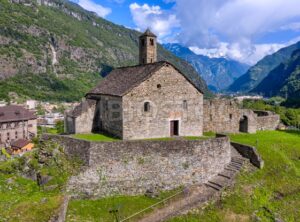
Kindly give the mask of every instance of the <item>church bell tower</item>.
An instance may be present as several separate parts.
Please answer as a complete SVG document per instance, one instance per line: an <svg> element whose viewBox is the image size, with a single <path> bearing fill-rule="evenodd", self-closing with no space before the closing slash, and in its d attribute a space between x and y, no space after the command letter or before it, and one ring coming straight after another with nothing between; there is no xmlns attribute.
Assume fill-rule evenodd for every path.
<svg viewBox="0 0 300 222"><path fill-rule="evenodd" d="M156 35L152 33L148 28L139 38L139 64L142 65L150 63L153 63L157 61L157 50Z"/></svg>

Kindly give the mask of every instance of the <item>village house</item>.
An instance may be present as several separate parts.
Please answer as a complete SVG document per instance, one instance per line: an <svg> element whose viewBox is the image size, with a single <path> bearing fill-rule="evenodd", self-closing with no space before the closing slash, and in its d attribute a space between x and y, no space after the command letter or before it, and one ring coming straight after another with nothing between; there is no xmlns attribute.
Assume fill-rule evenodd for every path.
<svg viewBox="0 0 300 222"><path fill-rule="evenodd" d="M28 110L21 106L13 105L8 106L0 107L0 145L8 147L13 142L19 139L31 139L37 135L37 118L34 113Z"/></svg>
<svg viewBox="0 0 300 222"><path fill-rule="evenodd" d="M34 143L30 142L29 140L23 139L20 139L16 140L11 143L11 147L8 149L10 154L16 155L17 154L21 154L25 152L30 151L34 148Z"/></svg>

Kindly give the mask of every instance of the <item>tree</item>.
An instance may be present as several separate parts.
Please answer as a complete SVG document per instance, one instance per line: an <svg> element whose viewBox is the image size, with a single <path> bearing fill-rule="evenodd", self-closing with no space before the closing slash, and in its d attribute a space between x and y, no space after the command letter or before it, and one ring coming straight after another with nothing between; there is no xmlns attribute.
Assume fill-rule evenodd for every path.
<svg viewBox="0 0 300 222"><path fill-rule="evenodd" d="M64 121L60 120L56 122L55 127L56 130L58 134L60 134L64 133Z"/></svg>

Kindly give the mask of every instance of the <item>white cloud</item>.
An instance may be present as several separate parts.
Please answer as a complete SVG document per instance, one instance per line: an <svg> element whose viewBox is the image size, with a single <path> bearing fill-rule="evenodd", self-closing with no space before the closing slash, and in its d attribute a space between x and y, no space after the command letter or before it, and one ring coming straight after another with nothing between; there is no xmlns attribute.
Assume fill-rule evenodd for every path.
<svg viewBox="0 0 300 222"><path fill-rule="evenodd" d="M242 62L251 65L253 65L259 60L266 56L271 54L288 45L290 44L254 44L249 47L250 48L245 49L241 48L239 44L238 43L232 44L221 42L223 43L220 43L218 48L199 48L195 46L191 47L189 47L194 53L207 56L211 58L227 57L227 58Z"/></svg>
<svg viewBox="0 0 300 222"><path fill-rule="evenodd" d="M278 30L300 30L300 22L294 22L300 19L299 1L293 0L195 0L174 0L176 3L173 12L179 19L181 30L178 41L187 46L196 46L191 49L198 53L210 56L221 56L226 57L250 64L256 63L260 59L266 55L272 53L289 44L279 44L275 43L271 44L255 44L255 41L268 33Z"/></svg>
<svg viewBox="0 0 300 222"><path fill-rule="evenodd" d="M282 31L289 30L296 31L300 31L300 22L292 22L294 23L287 24L280 27L280 30L284 30Z"/></svg>
<svg viewBox="0 0 300 222"><path fill-rule="evenodd" d="M196 0L164 0L165 3L174 2L175 7L167 11L162 9L158 6L151 6L147 4L141 5L133 2L130 6L130 10L135 24L140 32L149 27L165 42L178 42L186 46L193 46L191 49L195 52L201 54L216 57L226 57L249 64L254 64L266 55L273 53L281 48L293 43L294 41L283 43L271 42L257 44L256 41L260 39L267 34L285 31L300 31L300 3L296 0ZM178 34L175 35L175 29Z"/></svg>
<svg viewBox="0 0 300 222"><path fill-rule="evenodd" d="M179 27L178 19L177 19L176 15L170 13L162 10L159 6L151 6L147 4L140 5L137 3L134 3L130 4L130 9L132 17L134 22L137 27L137 31L138 30L142 31L149 27L154 33L158 35L159 39L161 40L172 33L172 29L178 27Z"/></svg>
<svg viewBox="0 0 300 222"><path fill-rule="evenodd" d="M256 38L287 23L292 19L296 17L300 17L299 1L291 0L209 0L176 0L175 12L180 21L182 32L181 41L188 43L211 47L218 44L222 38L232 42L241 42L244 44L246 40L250 43Z"/></svg>
<svg viewBox="0 0 300 222"><path fill-rule="evenodd" d="M77 3L79 5L85 9L89 11L95 12L98 16L102 17L106 17L107 15L111 13L111 9L109 8L103 7L102 5L94 3L93 1L89 0L78 0Z"/></svg>

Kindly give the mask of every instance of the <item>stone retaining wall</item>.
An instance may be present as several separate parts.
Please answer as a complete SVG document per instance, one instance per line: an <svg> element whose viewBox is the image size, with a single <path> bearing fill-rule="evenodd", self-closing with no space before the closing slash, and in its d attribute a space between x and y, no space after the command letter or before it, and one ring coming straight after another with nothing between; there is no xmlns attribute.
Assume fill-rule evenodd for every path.
<svg viewBox="0 0 300 222"><path fill-rule="evenodd" d="M264 116L259 116L256 118L257 122L257 129L260 130L276 130L280 123L280 116L278 115L276 115L272 114L274 115Z"/></svg>
<svg viewBox="0 0 300 222"><path fill-rule="evenodd" d="M261 158L255 147L250 146L233 142L231 142L231 145L244 157L250 160L251 163L255 166L261 169L262 169L264 165L264 161Z"/></svg>
<svg viewBox="0 0 300 222"><path fill-rule="evenodd" d="M188 185L205 182L222 171L225 165L229 163L231 159L231 151L229 138L225 137L200 141L177 140L171 141L131 141L109 142L92 142L82 141L71 138L52 136L52 138L61 143L70 155L77 155L78 147L83 146L81 154L89 166L81 173L77 176L72 177L69 182L68 191L75 196L94 196L101 197L113 195L133 195L145 193L148 189L169 190L173 189L182 185ZM83 155L84 151L88 153Z"/></svg>

